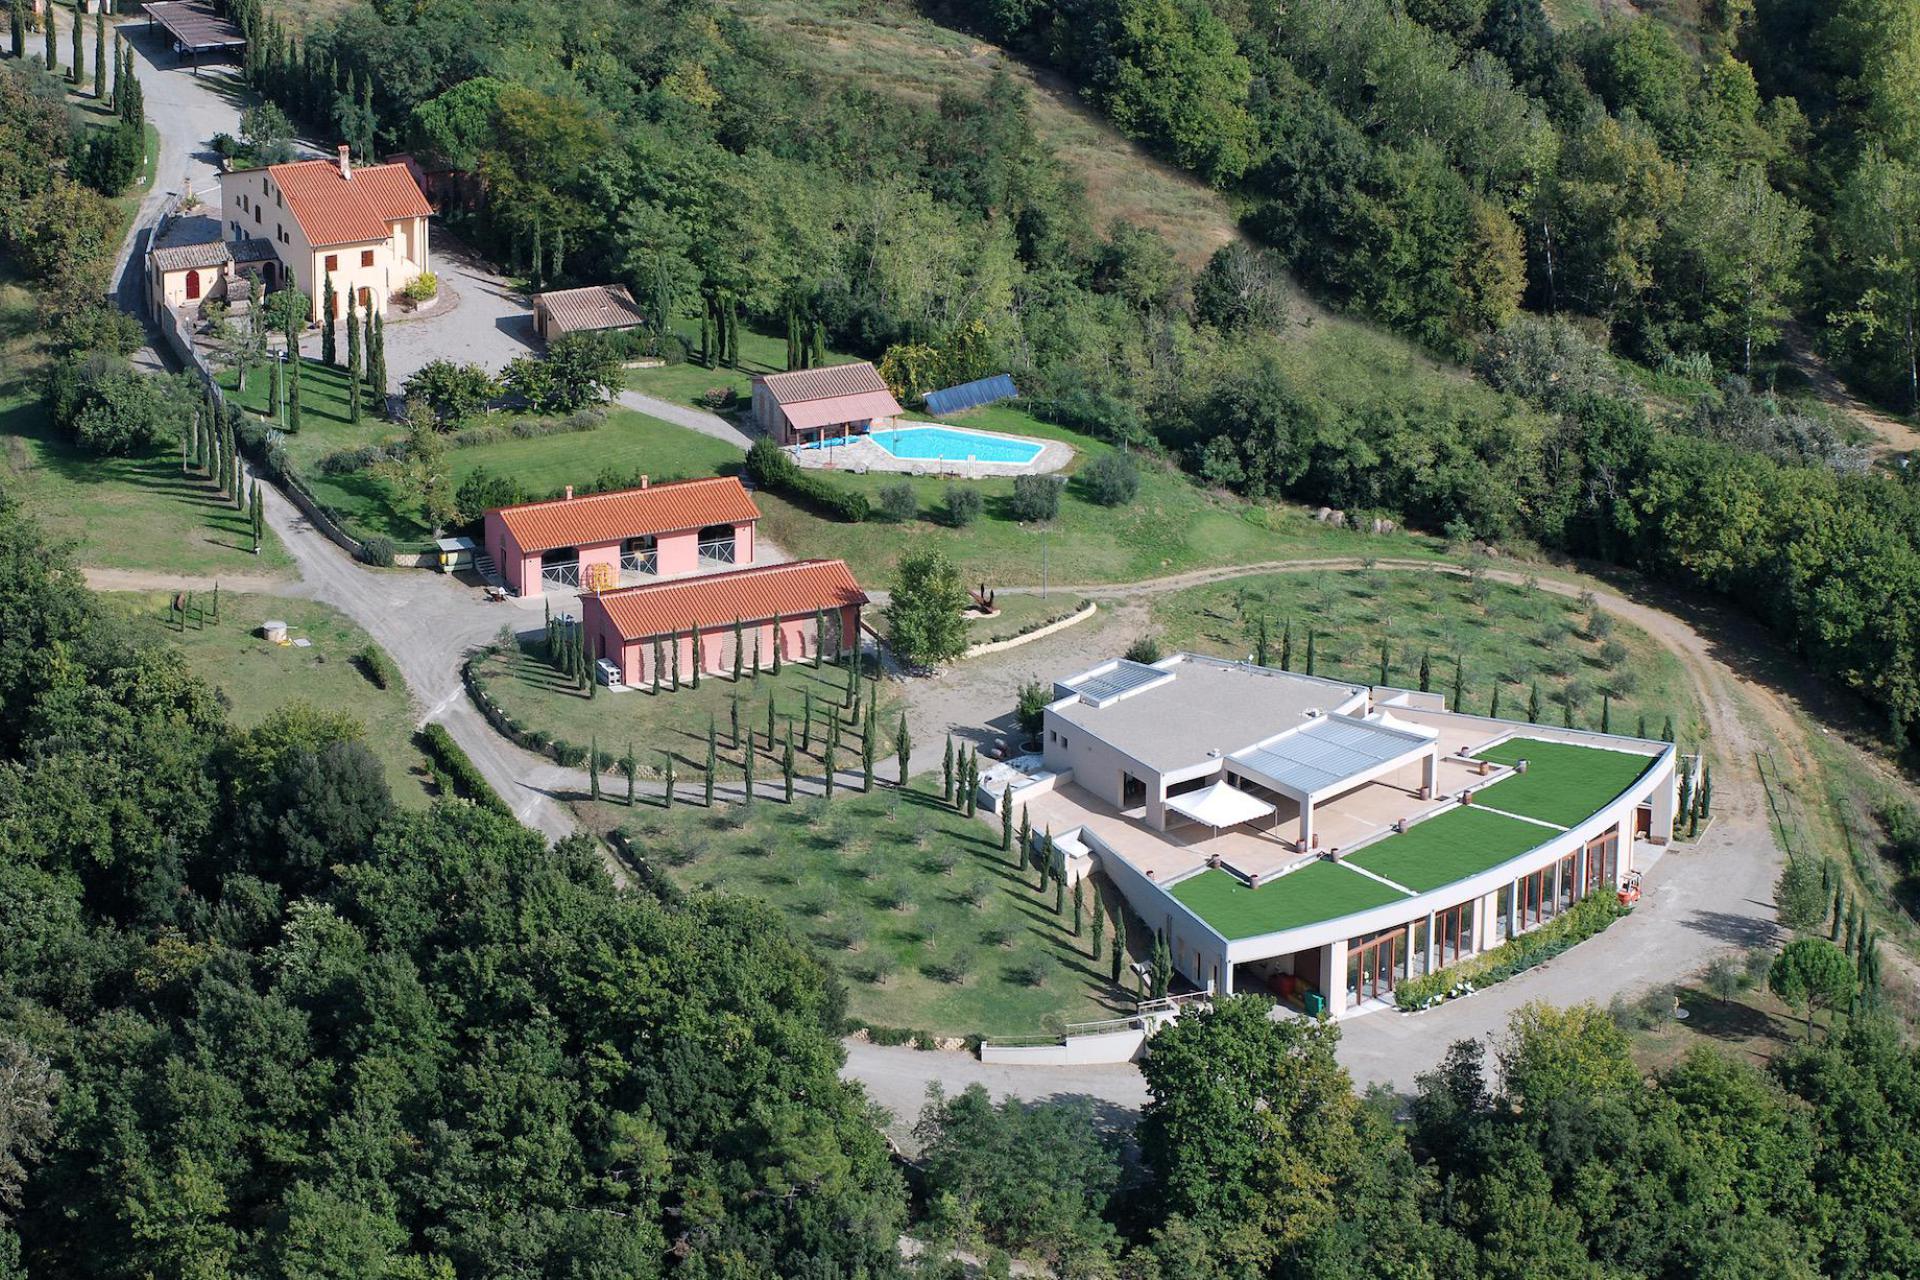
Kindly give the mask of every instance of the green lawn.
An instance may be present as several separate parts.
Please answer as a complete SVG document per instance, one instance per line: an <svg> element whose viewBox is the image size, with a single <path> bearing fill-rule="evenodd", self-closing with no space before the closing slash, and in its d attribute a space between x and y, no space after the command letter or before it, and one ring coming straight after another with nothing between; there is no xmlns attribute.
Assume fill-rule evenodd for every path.
<svg viewBox="0 0 1920 1280"><path fill-rule="evenodd" d="M1404 834L1392 835L1351 855L1347 860L1360 868L1422 893L1453 883L1510 859L1551 839L1554 833L1544 827L1480 809L1477 804L1456 808L1412 825Z"/></svg>
<svg viewBox="0 0 1920 1280"><path fill-rule="evenodd" d="M1000 595L995 601L998 612L990 617L969 616L968 629L971 643L990 643L1014 638L1030 630L1034 630L1078 612L1086 602L1084 597L1055 590L1045 597L1036 594Z"/></svg>
<svg viewBox="0 0 1920 1280"><path fill-rule="evenodd" d="M453 448L448 459L454 485L479 468L516 478L532 494L543 494L571 483L584 488L608 471L624 476L643 470L656 480L691 478L739 470L742 453L728 444L623 408L612 408L596 430L517 438ZM302 363L302 431L282 438L286 455L317 499L339 514L356 535L387 537L404 546L424 545L431 532L414 503L395 493L390 483L365 470L329 475L320 464L329 455L404 439L404 428L376 416L369 403L360 424L350 423L344 371L309 358ZM264 416L269 408L270 378L264 369L253 372L241 401L249 411ZM470 430L496 426L506 434L521 416L503 413L475 418L464 426Z"/></svg>
<svg viewBox="0 0 1920 1280"><path fill-rule="evenodd" d="M1106 980L1107 958L1091 956L1091 924L1075 939L1070 895L1060 916L1053 912L1053 891L1036 892L1036 878L999 847L998 825L962 816L924 790L881 789L871 794L845 793L830 802L804 800L792 807L764 800L751 808L679 806L669 812L645 803L631 810L616 801L582 806L591 825L625 827L643 856L686 888L757 896L780 907L846 982L851 1015L870 1023L947 1035L1032 1033L1068 1022L1109 1018L1132 1003Z"/></svg>
<svg viewBox="0 0 1920 1280"><path fill-rule="evenodd" d="M84 453L52 429L38 385L43 362L28 293L9 284L0 286L0 484L56 539L69 542L82 565L179 575L272 575L285 571L291 562L271 530L260 556L253 555L249 520L200 476L182 474L178 444L169 441L132 456L101 458Z"/></svg>
<svg viewBox="0 0 1920 1280"><path fill-rule="evenodd" d="M1490 713L1497 685L1500 717L1525 722L1531 690L1539 684L1542 723L1562 724L1569 695L1579 727L1599 728L1603 693L1612 694L1607 719L1613 732L1634 734L1644 716L1648 735L1658 736L1670 715L1680 740L1698 743L1705 723L1685 670L1671 652L1631 624L1613 622L1606 636L1596 634L1577 600L1543 590L1415 570L1351 570L1261 575L1169 594L1153 602L1162 647L1242 659L1256 652L1261 619L1267 620L1270 663L1280 664L1283 630L1290 619L1294 627L1293 668L1305 670L1307 627L1315 630L1315 674L1361 682L1377 682L1382 642L1390 646L1389 684L1418 688L1420 660L1428 654L1432 689L1451 698L1456 654L1463 660L1463 711Z"/></svg>
<svg viewBox="0 0 1920 1280"><path fill-rule="evenodd" d="M1437 556L1442 548L1435 540L1403 534L1375 537L1323 526L1289 505L1255 503L1204 489L1170 465L1143 457L1141 484L1136 500L1115 509L1096 505L1071 482L1062 496L1058 518L1044 526L1018 523L1011 515L1011 478L959 481L936 477L833 474L832 482L873 496L884 486L905 482L916 492L922 517L899 525L876 518L858 525L825 521L774 494L761 499L767 534L784 547L847 560L862 581L886 582L907 549L936 548L953 559L970 585L1090 584L1133 581L1206 567L1299 557L1384 555ZM1088 436L1041 421L1004 403L955 416L954 421L968 427L1065 441L1077 451L1073 469L1112 447ZM979 490L986 501L983 517L965 528L954 529L937 520L947 488L960 483Z"/></svg>
<svg viewBox="0 0 1920 1280"><path fill-rule="evenodd" d="M1651 757L1532 738L1514 738L1476 754L1476 758L1509 765L1524 757L1529 761L1528 773L1515 775L1475 793L1476 804L1569 827L1579 823L1622 794L1653 765Z"/></svg>
<svg viewBox="0 0 1920 1280"><path fill-rule="evenodd" d="M1405 899L1403 895L1383 884L1337 864L1322 859L1253 889L1228 872L1211 868L1172 885L1168 892L1224 937L1234 940L1290 929L1351 914Z"/></svg>
<svg viewBox="0 0 1920 1280"><path fill-rule="evenodd" d="M259 723L275 710L297 700L353 715L367 727L365 741L385 767L387 779L397 802L414 808L428 802L423 758L413 744L414 717L407 691L396 674L385 690L376 686L355 658L371 641L363 630L329 606L285 597L221 593L218 620L176 631L166 623L167 593L117 593L102 597L148 624L180 650L189 669L216 687L228 703L233 724L244 728ZM287 621L292 639L309 639L309 647L271 645L257 634L257 628L269 618ZM210 597L195 597L208 605Z"/></svg>
<svg viewBox="0 0 1920 1280"><path fill-rule="evenodd" d="M627 370L627 384L633 390L688 406L706 407L705 396L711 389L729 389L743 402L750 398L752 376L786 371L786 345L784 333L779 336L758 332L743 323L739 332L739 368L708 368L692 360L657 368ZM697 352L700 326L698 316L682 316L675 323L674 329L687 343L690 351ZM848 362L856 357L829 346L825 352L827 365Z"/></svg>
<svg viewBox="0 0 1920 1280"><path fill-rule="evenodd" d="M543 659L544 639L538 638L518 651L492 653L477 661L475 672L491 697L523 731L585 751L596 737L602 751L618 758L631 744L646 780L664 774L663 752L672 752L680 786L697 786L704 765L709 721L718 727L719 751L718 778L740 778L741 750L732 746L732 709L738 694L743 740L747 729L755 729L757 781L770 785L779 782L781 753L767 750L765 735L768 703L772 700L782 743L788 717L794 721L797 774L821 774L829 716L839 711L842 730L836 765L841 772L861 769L861 725L849 723L842 708L847 678L845 667L830 665L817 669L809 663L786 663L777 677L767 670L756 680L746 673L738 684L727 677L704 676L699 690L685 684L676 692L665 688L657 695L644 688L617 694L601 689L593 698L578 690ZM882 680L876 761L891 756L900 709L897 687ZM810 739L801 732L811 692L814 729ZM604 784L619 789L625 781L610 779ZM921 754L935 749L920 743Z"/></svg>

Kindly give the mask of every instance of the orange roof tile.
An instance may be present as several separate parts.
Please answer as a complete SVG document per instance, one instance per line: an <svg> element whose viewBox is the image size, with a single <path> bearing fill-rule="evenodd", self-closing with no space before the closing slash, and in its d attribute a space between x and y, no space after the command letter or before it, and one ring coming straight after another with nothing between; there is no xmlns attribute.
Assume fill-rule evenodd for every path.
<svg viewBox="0 0 1920 1280"><path fill-rule="evenodd" d="M763 376L762 380L777 403L784 406L810 401L879 392L887 393L889 389L872 364L863 361L839 365L791 371Z"/></svg>
<svg viewBox="0 0 1920 1280"><path fill-rule="evenodd" d="M337 161L316 159L267 167L285 202L312 246L318 247L381 240L389 235L389 220L430 215L431 209L403 164L377 165L352 169L352 178L342 177Z"/></svg>
<svg viewBox="0 0 1920 1280"><path fill-rule="evenodd" d="M602 609L625 640L637 640L698 628L704 630L730 625L736 620L751 622L811 615L817 611L866 604L868 600L842 560L807 560L619 589L582 597L583 610Z"/></svg>
<svg viewBox="0 0 1920 1280"><path fill-rule="evenodd" d="M729 476L656 484L641 488L539 502L487 511L486 520L501 519L523 552L529 554L561 547L609 544L644 535L685 531L713 524L757 521L761 513L737 478Z"/></svg>

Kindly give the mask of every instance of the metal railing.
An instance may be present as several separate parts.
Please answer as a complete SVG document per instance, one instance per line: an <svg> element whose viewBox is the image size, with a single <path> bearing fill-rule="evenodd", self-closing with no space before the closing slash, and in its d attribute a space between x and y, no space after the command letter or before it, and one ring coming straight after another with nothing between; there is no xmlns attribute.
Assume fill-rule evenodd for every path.
<svg viewBox="0 0 1920 1280"><path fill-rule="evenodd" d="M622 553L620 565L622 571L648 574L657 574L657 551L650 551L639 553L627 551Z"/></svg>
<svg viewBox="0 0 1920 1280"><path fill-rule="evenodd" d="M704 542L698 544L698 554L700 559L723 564L736 564L736 544L734 540L728 539L724 541Z"/></svg>
<svg viewBox="0 0 1920 1280"><path fill-rule="evenodd" d="M542 578L544 583L559 586L578 588L580 584L580 566L577 562L542 565Z"/></svg>

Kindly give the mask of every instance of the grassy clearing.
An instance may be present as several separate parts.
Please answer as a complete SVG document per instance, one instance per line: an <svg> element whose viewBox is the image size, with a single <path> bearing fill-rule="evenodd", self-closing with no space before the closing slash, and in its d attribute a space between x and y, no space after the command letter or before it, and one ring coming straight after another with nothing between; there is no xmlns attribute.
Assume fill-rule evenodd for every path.
<svg viewBox="0 0 1920 1280"><path fill-rule="evenodd" d="M763 801L751 808L643 807L632 811L617 803L582 806L592 826L626 827L640 854L686 888L757 896L781 908L847 983L850 1013L864 1022L949 1035L1026 1033L1111 1016L1132 1003L1106 981L1107 957L1091 955L1091 922L1074 938L1071 896L1056 915L1053 891L1037 892L1036 877L1000 848L997 824L964 817L923 789L886 789L787 806Z"/></svg>
<svg viewBox="0 0 1920 1280"><path fill-rule="evenodd" d="M1003 69L1030 92L1035 129L1085 188L1100 225L1116 218L1159 230L1187 266L1197 267L1222 245L1238 236L1234 214L1226 198L1189 174L1160 161L1123 136L1078 97L1072 86L1050 73L1038 71L975 38L932 22L901 0L736 0L735 8L752 23L775 36L790 53L815 74L928 106L949 90L980 92L995 71Z"/></svg>
<svg viewBox="0 0 1920 1280"><path fill-rule="evenodd" d="M1476 758L1509 765L1525 757L1530 771L1504 780L1475 794L1477 804L1567 827L1583 821L1629 788L1652 765L1648 757L1531 738L1515 738L1477 754Z"/></svg>
<svg viewBox="0 0 1920 1280"><path fill-rule="evenodd" d="M242 729L259 723L276 710L298 700L353 716L366 726L366 744L382 762L396 801L411 807L424 806L429 800L421 755L413 745L413 713L405 687L395 675L385 690L378 687L355 657L372 642L365 632L343 615L323 604L275 596L221 593L219 619L176 632L166 623L168 593L116 593L102 597L153 628L179 649L188 668L219 690L229 707L231 721ZM291 638L311 641L308 647L270 645L256 630L268 618L287 621Z"/></svg>
<svg viewBox="0 0 1920 1280"><path fill-rule="evenodd" d="M1357 569L1257 576L1170 594L1154 602L1163 646L1241 659L1255 652L1260 619L1267 620L1271 662L1280 661L1282 630L1290 619L1294 630L1293 666L1304 671L1308 628L1315 636L1316 675L1378 683L1382 642L1391 650L1387 683L1417 688L1421 655L1428 655L1431 688L1451 698L1456 654L1462 659L1465 711L1488 713L1497 686L1500 717L1526 720L1531 689L1539 685L1542 723L1561 724L1569 696L1580 728L1599 728L1602 692L1612 692L1608 721L1615 732L1634 734L1644 716L1648 736L1658 736L1670 714L1681 742L1698 743L1705 727L1695 694L1677 658L1641 630L1608 617L1597 633L1576 599L1494 581L1418 571Z"/></svg>
<svg viewBox="0 0 1920 1280"><path fill-rule="evenodd" d="M917 495L921 516L899 524L876 519L858 525L826 522L774 494L760 497L766 532L784 548L846 559L863 581L886 582L907 549L935 548L954 560L967 582L994 587L1050 583L1087 584L1133 581L1200 568L1289 558L1350 555L1437 556L1442 549L1437 541L1410 535L1368 536L1318 524L1294 507L1252 502L1201 488L1169 464L1143 457L1139 492L1133 502L1112 509L1090 502L1072 482L1062 495L1058 517L1044 525L1022 523L1012 518L1012 479L953 480L937 477L835 474L832 482L874 496L883 487L905 482ZM1042 421L1014 407L998 404L957 417L967 427L1065 441L1077 451L1079 465L1112 447L1092 438ZM982 517L959 529L939 521L947 488L959 485L977 489L985 499Z"/></svg>
<svg viewBox="0 0 1920 1280"><path fill-rule="evenodd" d="M1379 882L1331 862L1312 862L1255 890L1225 870L1209 869L1173 884L1168 892L1229 940L1253 937L1335 918L1402 900L1406 896Z"/></svg>
<svg viewBox="0 0 1920 1280"><path fill-rule="evenodd" d="M750 399L752 376L786 371L786 347L784 335L778 337L751 329L743 323L739 333L739 368L708 368L692 360L651 369L627 370L627 383L633 390L692 407L706 407L706 393L718 389L730 390L742 404ZM698 316L687 315L677 318L674 328L692 350L697 350L700 324ZM857 358L830 346L825 351L827 365L842 363Z"/></svg>
<svg viewBox="0 0 1920 1280"><path fill-rule="evenodd" d="M1357 852L1349 859L1354 865L1421 893L1465 878L1517 856L1547 841L1555 834L1546 828L1470 806L1451 810L1411 826L1404 834L1392 835Z"/></svg>
<svg viewBox="0 0 1920 1280"><path fill-rule="evenodd" d="M516 651L492 653L476 663L475 674L495 701L524 732L585 752L596 737L602 752L618 758L631 744L645 780L664 776L663 752L672 754L680 787L697 787L704 767L709 723L716 725L719 748L716 778L739 780L745 741L752 730L757 782L776 787L781 777L781 756L788 720L793 724L797 775L821 775L830 720L837 715L842 725L836 766L842 773L861 769L861 727L844 708L848 669L832 664L816 669L809 663L785 663L778 677L765 669L757 680L745 673L738 683L727 677L703 676L700 688L664 689L657 695L644 688L616 695L603 690L589 698L546 661L544 637L537 637ZM877 761L891 756L900 709L899 694L889 681L879 683ZM771 749L765 739L769 701L775 709L778 740ZM733 710L737 695L743 739L737 747L732 736ZM606 779L603 786L623 789L624 779ZM810 694L813 730L805 731ZM862 681L862 697L868 696L872 682Z"/></svg>
<svg viewBox="0 0 1920 1280"><path fill-rule="evenodd" d="M52 428L38 383L46 360L27 291L11 284L0 284L0 482L54 539L68 543L82 565L158 573L205 576L274 574L285 570L291 562L271 530L260 556L253 555L249 520L199 475L182 474L178 444L162 444L127 457L99 458L82 452Z"/></svg>
<svg viewBox="0 0 1920 1280"><path fill-rule="evenodd" d="M976 644L997 642L1013 638L1072 615L1084 607L1085 599L1078 595L1055 591L1044 597L1037 594L1023 595L1000 595L995 601L998 613L990 617L970 617L968 626L970 641Z"/></svg>
<svg viewBox="0 0 1920 1280"><path fill-rule="evenodd" d="M646 470L655 481L688 478L739 471L742 453L731 445L623 408L612 408L594 431L556 433L453 448L448 459L454 485L479 468L515 478L534 495L572 483L584 487L607 471L624 475ZM406 545L424 542L432 533L415 504L367 469L330 475L320 465L329 455L403 440L404 428L376 416L369 405L359 424L349 422L345 371L307 358L302 373L302 431L282 438L287 455L317 498L340 515L355 534L384 536ZM270 377L261 369L252 375L240 402L251 412L265 417L269 409ZM524 417L497 413L465 424L468 429L496 425L507 431Z"/></svg>

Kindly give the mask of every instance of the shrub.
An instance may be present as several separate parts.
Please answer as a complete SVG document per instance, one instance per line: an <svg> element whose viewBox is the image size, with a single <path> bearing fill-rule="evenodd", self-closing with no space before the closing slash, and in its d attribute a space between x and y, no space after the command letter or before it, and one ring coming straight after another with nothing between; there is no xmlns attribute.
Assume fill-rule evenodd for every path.
<svg viewBox="0 0 1920 1280"><path fill-rule="evenodd" d="M374 536L361 541L357 556L362 562L375 567L393 567L395 560L395 546L391 539L381 536Z"/></svg>
<svg viewBox="0 0 1920 1280"><path fill-rule="evenodd" d="M1601 661L1609 668L1618 668L1628 657L1627 647L1618 639L1609 638L1601 647L1600 654Z"/></svg>
<svg viewBox="0 0 1920 1280"><path fill-rule="evenodd" d="M1112 507L1131 502L1137 494L1140 480L1138 467L1131 453L1113 451L1096 458L1080 471L1078 478L1089 499L1099 505Z"/></svg>
<svg viewBox="0 0 1920 1280"><path fill-rule="evenodd" d="M402 298L416 302L422 302L430 300L437 296L438 284L437 275L431 271L422 271L400 291Z"/></svg>
<svg viewBox="0 0 1920 1280"><path fill-rule="evenodd" d="M1124 655L1127 660L1143 664L1150 664L1160 661L1163 655L1157 638L1150 636L1143 636L1138 638L1129 646Z"/></svg>
<svg viewBox="0 0 1920 1280"><path fill-rule="evenodd" d="M480 806L511 817L511 811L495 792L443 725L433 721L424 726L417 735L417 743L441 776L451 782L455 794Z"/></svg>
<svg viewBox="0 0 1920 1280"><path fill-rule="evenodd" d="M1043 713L1053 699L1051 688L1035 679L1021 686L1017 697L1016 716L1022 730L1031 736L1038 736L1043 725Z"/></svg>
<svg viewBox="0 0 1920 1280"><path fill-rule="evenodd" d="M1605 929L1630 911L1604 890L1582 900L1565 912L1532 932L1512 938L1487 952L1441 970L1402 982L1395 989L1395 1000L1402 1010L1418 1010L1506 979L1539 964Z"/></svg>
<svg viewBox="0 0 1920 1280"><path fill-rule="evenodd" d="M801 468L771 439L762 437L748 451L745 468L749 478L762 487L791 498L821 514L850 523L860 523L871 515L871 505L863 494L843 489L822 478Z"/></svg>
<svg viewBox="0 0 1920 1280"><path fill-rule="evenodd" d="M943 521L953 528L963 528L973 523L982 514L984 499L978 490L969 486L955 485L947 489L944 498Z"/></svg>
<svg viewBox="0 0 1920 1280"><path fill-rule="evenodd" d="M1055 477L1038 475L1024 475L1015 478L1012 499L1012 510L1016 519L1023 522L1049 521L1057 516L1062 482Z"/></svg>
<svg viewBox="0 0 1920 1280"><path fill-rule="evenodd" d="M884 518L895 523L905 523L914 520L918 514L918 499L911 484L903 481L882 486L877 493L877 509Z"/></svg>
<svg viewBox="0 0 1920 1280"><path fill-rule="evenodd" d="M356 660L362 671L375 686L383 690L389 688L393 674L391 665L385 654L376 643L368 643L356 656Z"/></svg>

